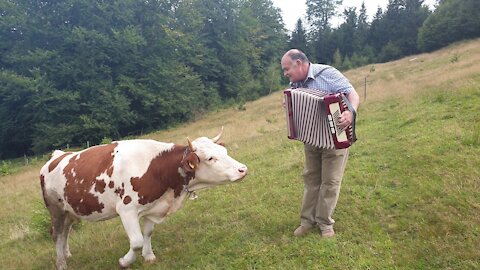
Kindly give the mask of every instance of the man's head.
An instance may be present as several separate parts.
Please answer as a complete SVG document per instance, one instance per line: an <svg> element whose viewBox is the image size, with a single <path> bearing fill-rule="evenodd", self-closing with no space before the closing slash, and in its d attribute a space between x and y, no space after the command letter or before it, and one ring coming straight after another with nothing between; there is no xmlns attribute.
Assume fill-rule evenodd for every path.
<svg viewBox="0 0 480 270"><path fill-rule="evenodd" d="M305 81L307 76L310 63L306 55L301 51L297 49L291 49L285 53L281 60L281 65L284 75L289 78L290 82L296 82Z"/></svg>

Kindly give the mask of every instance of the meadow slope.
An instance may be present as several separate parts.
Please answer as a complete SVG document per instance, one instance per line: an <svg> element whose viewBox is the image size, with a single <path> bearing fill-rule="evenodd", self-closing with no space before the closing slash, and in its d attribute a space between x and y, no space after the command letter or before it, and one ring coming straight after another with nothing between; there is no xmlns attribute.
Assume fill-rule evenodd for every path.
<svg viewBox="0 0 480 270"><path fill-rule="evenodd" d="M131 269L478 269L480 262L480 82L480 39L455 44L433 53L413 56L389 63L371 65L345 72L360 94L362 103L358 113L357 131L358 141L352 148L335 216L337 236L333 239L320 239L318 232L297 239L291 234L300 221L298 216L303 190L302 176L303 160L302 143L287 140L281 90L242 107L213 112L193 122L143 137L186 144L186 137L215 136L223 125L225 129L223 139L231 155L249 166L249 174L243 182L198 192L199 198L193 201L187 200L183 208L164 223L156 226L152 241L158 260L155 264L146 264L140 256ZM0 177L0 188L3 193L0 199L0 269L54 269L55 248L45 229L46 218L38 179L40 161L20 169L16 174ZM128 250L128 241L118 218L100 223L83 223L73 229L70 240L73 256L68 262L71 269L115 269L118 258Z"/></svg>

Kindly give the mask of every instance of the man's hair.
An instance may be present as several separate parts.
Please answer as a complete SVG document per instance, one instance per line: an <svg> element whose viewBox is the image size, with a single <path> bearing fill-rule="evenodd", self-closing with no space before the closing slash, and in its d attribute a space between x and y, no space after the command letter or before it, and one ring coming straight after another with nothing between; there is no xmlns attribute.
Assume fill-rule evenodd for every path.
<svg viewBox="0 0 480 270"><path fill-rule="evenodd" d="M289 51L287 55L291 58L292 61L297 61L295 60L300 59L302 63L304 63L309 62L308 57L302 51L295 49L293 49Z"/></svg>

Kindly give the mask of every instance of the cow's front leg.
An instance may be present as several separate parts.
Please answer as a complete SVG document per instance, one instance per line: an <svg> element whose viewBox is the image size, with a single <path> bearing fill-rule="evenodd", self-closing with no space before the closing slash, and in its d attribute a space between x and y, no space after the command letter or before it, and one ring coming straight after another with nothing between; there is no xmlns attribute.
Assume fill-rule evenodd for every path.
<svg viewBox="0 0 480 270"><path fill-rule="evenodd" d="M151 244L151 237L154 227L155 223L149 219L144 217L143 243L142 256L143 256L146 262L148 262L152 263L156 260L156 256L153 252Z"/></svg>
<svg viewBox="0 0 480 270"><path fill-rule="evenodd" d="M135 251L141 249L143 244L143 238L140 227L138 215L136 211L129 211L127 212L119 212L119 214L125 230L128 236L130 244L130 248L127 254L126 254L121 258L119 259L119 263L122 268L125 268L135 261L136 258Z"/></svg>

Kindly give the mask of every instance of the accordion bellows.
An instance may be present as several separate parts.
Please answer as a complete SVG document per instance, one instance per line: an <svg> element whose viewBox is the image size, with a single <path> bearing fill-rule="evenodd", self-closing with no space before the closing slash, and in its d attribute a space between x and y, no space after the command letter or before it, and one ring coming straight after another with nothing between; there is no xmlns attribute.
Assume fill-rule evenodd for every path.
<svg viewBox="0 0 480 270"><path fill-rule="evenodd" d="M343 111L348 110L348 101L343 94L332 94L319 90L313 89L300 88L296 89L290 89L284 90L285 104L288 134L288 138L301 141L308 144L321 148L332 149L340 149L347 148L353 144L356 140L354 123L344 130L338 127L338 123L340 115ZM350 109L355 116L356 112Z"/></svg>

